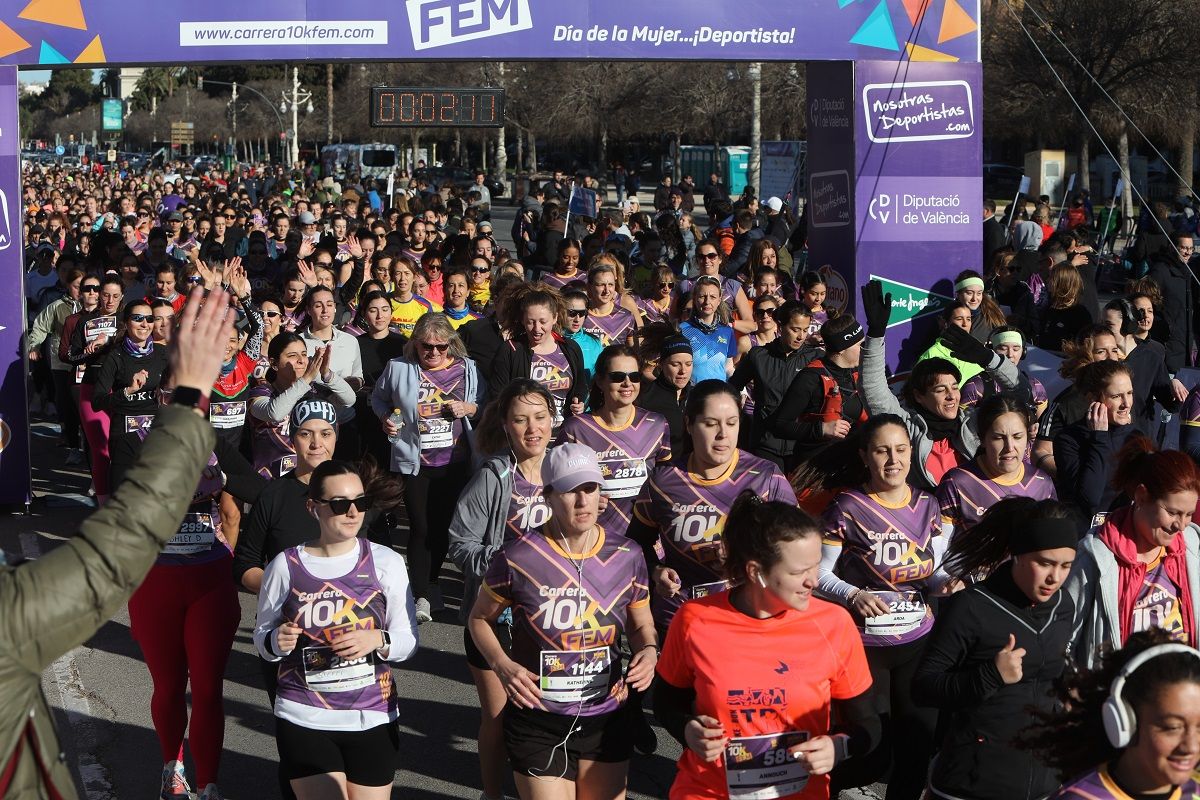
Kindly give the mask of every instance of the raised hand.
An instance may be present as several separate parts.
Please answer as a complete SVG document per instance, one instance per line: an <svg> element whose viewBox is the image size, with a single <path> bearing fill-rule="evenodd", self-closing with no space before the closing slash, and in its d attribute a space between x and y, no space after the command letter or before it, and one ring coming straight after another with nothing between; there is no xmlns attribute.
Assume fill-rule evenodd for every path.
<svg viewBox="0 0 1200 800"><path fill-rule="evenodd" d="M867 335L873 338L885 336L891 311L891 295L883 293L881 281L872 280L862 287L861 294L863 302L863 310L867 320Z"/></svg>

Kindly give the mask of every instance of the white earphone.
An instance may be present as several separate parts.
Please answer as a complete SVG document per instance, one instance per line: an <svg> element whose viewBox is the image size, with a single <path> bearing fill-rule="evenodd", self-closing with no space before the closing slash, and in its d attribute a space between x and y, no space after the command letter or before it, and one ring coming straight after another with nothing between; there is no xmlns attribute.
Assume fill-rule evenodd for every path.
<svg viewBox="0 0 1200 800"><path fill-rule="evenodd" d="M1132 707L1123 699L1122 694L1126 681L1136 670L1149 661L1159 656L1177 653L1185 653L1200 658L1200 651L1182 644L1164 644L1151 647L1135 656L1120 671L1111 684L1110 693L1102 708L1102 718L1106 735L1113 748L1125 748L1132 742L1137 730L1136 714Z"/></svg>
<svg viewBox="0 0 1200 800"><path fill-rule="evenodd" d="M767 588L767 584L761 573L757 573L757 580L762 588Z"/></svg>

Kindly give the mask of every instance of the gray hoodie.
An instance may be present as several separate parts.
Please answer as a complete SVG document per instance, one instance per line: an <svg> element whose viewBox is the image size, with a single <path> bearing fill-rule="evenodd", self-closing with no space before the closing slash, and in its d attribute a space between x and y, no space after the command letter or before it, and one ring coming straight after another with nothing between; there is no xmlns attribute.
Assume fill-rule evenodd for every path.
<svg viewBox="0 0 1200 800"><path fill-rule="evenodd" d="M465 622L473 605L484 575L494 555L504 543L505 528L512 492L514 466L510 454L491 457L475 473L458 498L456 509L449 528L449 556L462 571L464 578L464 591L460 617Z"/></svg>

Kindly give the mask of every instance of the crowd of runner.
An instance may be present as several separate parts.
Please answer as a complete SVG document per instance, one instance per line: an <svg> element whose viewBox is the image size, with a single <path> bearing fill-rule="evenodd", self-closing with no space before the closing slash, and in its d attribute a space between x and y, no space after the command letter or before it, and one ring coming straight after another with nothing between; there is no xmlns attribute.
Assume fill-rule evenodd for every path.
<svg viewBox="0 0 1200 800"><path fill-rule="evenodd" d="M26 166L23 176L33 407L60 422L66 464L89 466L96 502L102 506L136 463L144 437L174 389L166 351L190 288L227 292L238 319L204 408L218 439L185 518L129 604L131 628L152 678L151 714L161 748L161 799L220 800L223 674L240 618L238 590L258 595L254 640L274 717L284 798L389 798L401 743L394 666L417 652L420 626L445 608L439 579L448 560L462 572L465 661L479 693L479 797L499 800L511 775L523 800L623 798L630 759L658 748L649 715L684 746L670 798L822 798L885 779L888 799L1200 798L1200 530L1191 523L1200 493L1200 392L1175 377L1196 358L1192 239L1184 222L1154 211L1132 251L1128 291L1101 306L1092 212L1073 206L1057 227L1042 207L1003 226L987 203L982 261L954 276L954 295L897 393L887 364L892 301L877 281L861 288L860 319L829 302L828 271L806 269L805 225L780 198L730 197L714 175L704 187L660 185L644 207L634 194L582 214L561 172L524 195L504 248L496 237L482 172L468 191L415 178L389 199L375 185L262 167L240 173ZM1061 354L1062 389L1052 394L1022 366L1032 347ZM1181 416L1180 450L1159 449L1168 415Z"/></svg>

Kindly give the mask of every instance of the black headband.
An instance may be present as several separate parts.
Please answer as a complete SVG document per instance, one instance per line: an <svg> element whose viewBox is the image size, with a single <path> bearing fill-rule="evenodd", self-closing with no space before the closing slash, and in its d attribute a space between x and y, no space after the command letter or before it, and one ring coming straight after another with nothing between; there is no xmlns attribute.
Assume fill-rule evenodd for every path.
<svg viewBox="0 0 1200 800"><path fill-rule="evenodd" d="M1079 537L1076 527L1071 519L1050 519L1024 520L1015 524L1011 537L1009 550L1013 556L1032 552L1062 548L1076 549Z"/></svg>

